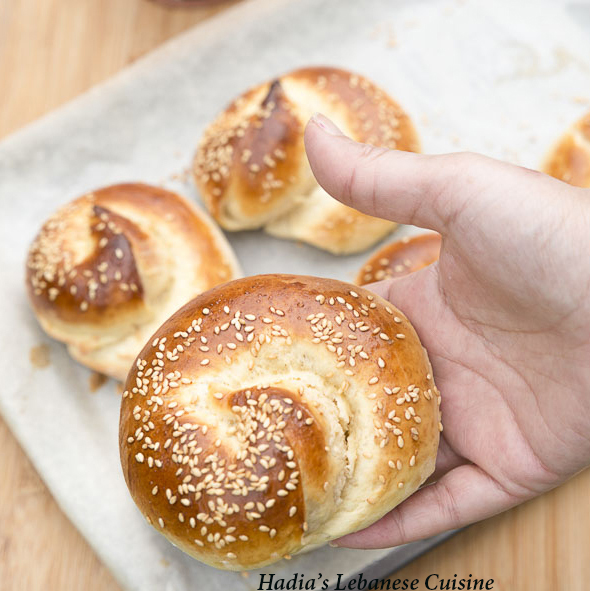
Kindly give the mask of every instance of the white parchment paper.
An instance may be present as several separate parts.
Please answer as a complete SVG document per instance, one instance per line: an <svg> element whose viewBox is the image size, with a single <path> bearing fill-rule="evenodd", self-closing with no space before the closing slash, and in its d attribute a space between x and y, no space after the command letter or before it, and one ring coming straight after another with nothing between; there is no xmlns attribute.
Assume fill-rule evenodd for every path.
<svg viewBox="0 0 590 591"><path fill-rule="evenodd" d="M185 556L145 524L128 495L119 466L117 442L119 396L112 381L93 394L89 390L89 371L72 361L63 347L44 336L28 308L23 283L26 250L40 224L57 206L86 191L115 182L138 180L162 184L198 201L196 189L178 177L189 164L202 130L226 103L245 88L292 68L312 64L332 64L360 71L388 90L414 118L426 153L472 150L535 168L563 130L590 107L590 5L586 2L569 3L534 0L253 0L231 10L182 35L106 83L0 144L0 283L2 287L0 337L4 354L0 358L0 410L51 490L57 501L126 588L147 591L257 589L260 577L218 572ZM256 231L229 235L245 273L288 272L324 275L350 280L367 254L338 258L310 247L277 240ZM351 574L389 553L325 548L266 569L282 577L298 571L309 576ZM29 361L29 350L42 342L50 346L50 366L36 369Z"/></svg>

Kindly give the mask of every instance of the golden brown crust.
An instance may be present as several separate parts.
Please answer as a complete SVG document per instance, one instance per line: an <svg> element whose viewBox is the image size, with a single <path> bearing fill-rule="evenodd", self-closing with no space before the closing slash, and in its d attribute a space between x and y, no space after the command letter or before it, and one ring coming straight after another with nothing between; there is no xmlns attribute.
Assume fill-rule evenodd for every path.
<svg viewBox="0 0 590 591"><path fill-rule="evenodd" d="M432 473L438 443L440 398L433 381L428 358L408 320L389 303L365 290L334 280L288 275L265 275L234 281L201 294L170 318L143 349L127 379L121 407L120 444L123 471L132 496L149 523L193 557L219 568L238 570L258 567L369 525L411 494Z"/></svg>
<svg viewBox="0 0 590 591"><path fill-rule="evenodd" d="M382 280L401 277L422 269L438 260L441 246L441 235L430 232L411 237L406 237L384 246L371 256L357 274L356 283L360 285L365 285Z"/></svg>
<svg viewBox="0 0 590 591"><path fill-rule="evenodd" d="M327 95L327 100L335 106L342 102L347 108L341 111L346 118L346 129L350 131L350 136L357 141L387 148L415 152L420 151L420 143L415 129L409 117L397 102L375 84L363 76L342 69L330 67L310 67L293 71L289 76L298 81L315 84L317 89Z"/></svg>
<svg viewBox="0 0 590 591"><path fill-rule="evenodd" d="M208 208L217 221L228 231L264 227L275 235L304 241L336 253L353 252L364 249L369 235L369 245L377 241L396 226L390 222L376 225L374 219L337 204L342 211L334 217L332 200L324 192L323 197L324 208L315 208L312 231L308 227L311 222L300 210L306 207L310 194L319 189L308 165L303 143L303 132L308 119L314 112L319 111L334 119L347 135L358 141L400 150L419 151L419 144L415 130L408 116L395 101L382 90L363 77L340 69L327 67L311 67L293 71L249 90L234 101L205 131L194 160L194 178ZM347 241L339 239L336 225L353 214L357 225L367 225L364 234L360 230Z"/></svg>
<svg viewBox="0 0 590 591"><path fill-rule="evenodd" d="M546 160L543 167L544 172L572 185L586 188L590 188L590 113L588 113L567 131L552 150Z"/></svg>
<svg viewBox="0 0 590 591"><path fill-rule="evenodd" d="M225 220L222 205L226 192L238 192L242 194L241 205L246 216L256 216L270 208L281 195L277 190L282 187L285 179L296 178L299 172L300 162L304 156L303 137L303 127L293 111L293 106L288 100L279 81L275 80L262 87L250 90L228 107L223 117L217 120L209 127L195 160L195 178L211 214L219 221ZM244 110L243 105L255 100L261 102L256 110ZM226 229L244 229L229 227Z"/></svg>
<svg viewBox="0 0 590 591"><path fill-rule="evenodd" d="M142 184L121 184L100 189L76 199L59 210L46 222L30 247L27 262L27 289L34 311L45 330L54 337L67 343L74 356L95 369L120 378L124 377L142 343L165 318L160 312L169 314L197 293L235 277L237 268L232 253L219 232L205 216L180 196L160 188ZM192 267L182 278L175 275L174 257L182 254L192 260ZM119 344L133 333L138 337L113 353L114 359L112 367L109 353L102 348ZM172 235L182 239L182 252L171 252ZM98 350L101 358L93 358Z"/></svg>

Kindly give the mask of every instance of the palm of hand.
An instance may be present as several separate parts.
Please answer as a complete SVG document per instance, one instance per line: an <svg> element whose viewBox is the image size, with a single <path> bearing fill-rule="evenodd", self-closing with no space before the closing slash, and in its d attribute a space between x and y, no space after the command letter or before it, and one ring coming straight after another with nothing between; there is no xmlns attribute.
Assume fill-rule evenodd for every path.
<svg viewBox="0 0 590 591"><path fill-rule="evenodd" d="M346 538L346 545L376 547L409 540L450 527L457 527L506 509L556 486L586 465L590 458L590 411L584 390L590 385L590 370L580 377L578 365L586 364L590 356L590 332L586 326L578 326L573 312L582 306L583 292L570 300L530 282L530 274L507 269L504 260L493 260L503 250L492 230L489 234L495 246L488 261L479 259L481 247L472 243L478 239L466 228L460 245L450 239L444 240L440 261L413 275L381 284L376 289L405 312L412 321L429 353L437 384L443 395L442 409L444 426L434 479L439 479L435 487L427 487L372 527ZM511 266L528 266L527 256L513 256ZM572 374L578 375L578 387L572 385ZM426 501L434 503L436 508L424 509Z"/></svg>

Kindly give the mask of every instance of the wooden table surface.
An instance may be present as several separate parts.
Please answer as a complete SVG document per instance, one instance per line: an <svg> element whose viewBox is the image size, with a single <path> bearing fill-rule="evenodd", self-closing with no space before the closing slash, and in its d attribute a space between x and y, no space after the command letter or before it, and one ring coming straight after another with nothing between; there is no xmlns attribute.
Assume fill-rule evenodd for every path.
<svg viewBox="0 0 590 591"><path fill-rule="evenodd" d="M227 3L216 8L170 9L142 0L0 0L0 138L5 136L105 79L164 41L226 7ZM425 579L430 573L438 573L441 577L472 576L495 579L494 590L519 591L584 591L590 588L590 471L586 471L562 487L523 506L472 527L408 566L395 576ZM4 422L0 418L0 591L117 590L119 586L58 507Z"/></svg>

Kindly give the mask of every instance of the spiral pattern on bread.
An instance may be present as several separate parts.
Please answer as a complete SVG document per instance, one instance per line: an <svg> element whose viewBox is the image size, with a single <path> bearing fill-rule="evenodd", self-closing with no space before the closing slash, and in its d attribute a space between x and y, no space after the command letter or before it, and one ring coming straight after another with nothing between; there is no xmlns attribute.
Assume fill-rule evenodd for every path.
<svg viewBox="0 0 590 591"><path fill-rule="evenodd" d="M234 281L201 294L166 321L139 355L127 379L121 407L120 447L123 470L131 495L149 523L189 555L218 568L240 570L259 567L326 542L374 522L417 489L433 471L439 438L439 398L427 355L408 319L388 302L362 288L331 279L286 275L263 275Z"/></svg>
<svg viewBox="0 0 590 591"><path fill-rule="evenodd" d="M88 193L61 208L45 223L30 248L27 260L27 287L30 300L39 322L48 334L67 344L70 354L82 363L104 374L124 380L137 354L147 339L166 318L197 294L239 275L238 263L224 237L203 212L175 193L144 184L119 184Z"/></svg>
<svg viewBox="0 0 590 591"><path fill-rule="evenodd" d="M341 69L329 67L310 67L293 71L249 90L232 102L204 132L194 160L194 179L211 214L223 228L233 231L260 228L277 237L303 241L336 254L343 254L362 251L381 239L397 226L392 222L366 215L333 200L315 181L305 153L303 136L306 123L315 112L322 112L333 120L345 134L357 141L398 150L419 151L419 142L413 124L402 108L384 91L362 76Z"/></svg>

